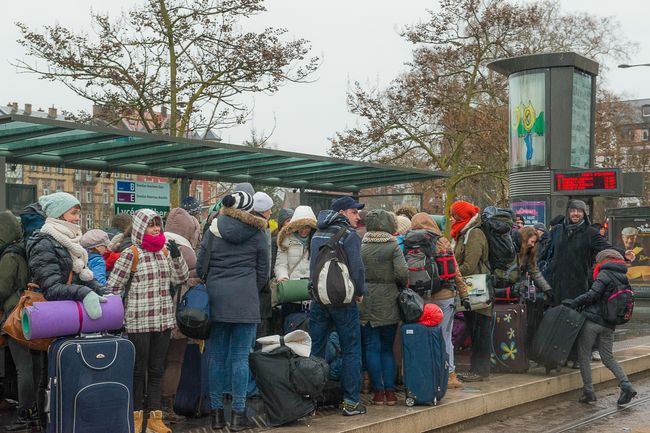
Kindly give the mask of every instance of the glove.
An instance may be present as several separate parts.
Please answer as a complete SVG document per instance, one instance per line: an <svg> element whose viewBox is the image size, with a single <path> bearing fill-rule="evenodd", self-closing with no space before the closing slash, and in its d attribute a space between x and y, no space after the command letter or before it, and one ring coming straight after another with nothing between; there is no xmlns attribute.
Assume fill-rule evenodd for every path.
<svg viewBox="0 0 650 433"><path fill-rule="evenodd" d="M470 311L472 310L471 305L471 303L468 297L465 297L461 298L461 305L467 310L465 311Z"/></svg>
<svg viewBox="0 0 650 433"><path fill-rule="evenodd" d="M546 302L550 305L554 303L555 296L553 291L551 290L550 290L543 292L543 293L546 298Z"/></svg>
<svg viewBox="0 0 650 433"><path fill-rule="evenodd" d="M90 291L83 299L83 305L84 309L90 318L94 320L98 319L102 316L102 312L100 304L107 302L107 299L99 295L93 291Z"/></svg>
<svg viewBox="0 0 650 433"><path fill-rule="evenodd" d="M167 245L170 255L173 259L180 257L181 257L181 253L178 247L178 246L174 240L168 240Z"/></svg>

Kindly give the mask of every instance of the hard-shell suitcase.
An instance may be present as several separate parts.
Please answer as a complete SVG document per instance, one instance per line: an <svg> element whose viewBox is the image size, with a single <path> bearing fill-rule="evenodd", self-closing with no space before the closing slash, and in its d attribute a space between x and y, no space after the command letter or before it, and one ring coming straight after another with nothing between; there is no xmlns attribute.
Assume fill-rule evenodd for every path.
<svg viewBox="0 0 650 433"><path fill-rule="evenodd" d="M445 344L440 326L430 327L418 324L402 324L401 332L403 359L404 383L406 390L406 405L411 406L418 404L436 404L446 395L448 380L448 356L446 352Z"/></svg>
<svg viewBox="0 0 650 433"><path fill-rule="evenodd" d="M198 344L188 344L185 352L179 385L175 396L174 407L174 411L179 414L189 417L202 417L207 415L211 412L208 379L208 355L206 351L201 355Z"/></svg>
<svg viewBox="0 0 650 433"><path fill-rule="evenodd" d="M52 343L48 351L48 400L47 433L95 433L118 432L133 433L133 375L135 359L135 347L128 339L115 336L93 335L69 338L59 338Z"/></svg>
<svg viewBox="0 0 650 433"><path fill-rule="evenodd" d="M525 373L529 368L529 362L526 349L527 315L527 309L525 304L494 304L494 314L492 338L492 367L497 371L512 373Z"/></svg>
<svg viewBox="0 0 650 433"><path fill-rule="evenodd" d="M534 360L545 365L547 373L556 368L560 368L567 360L584 323L585 317L580 313L563 305L559 305L546 311L533 340L532 350L529 356Z"/></svg>

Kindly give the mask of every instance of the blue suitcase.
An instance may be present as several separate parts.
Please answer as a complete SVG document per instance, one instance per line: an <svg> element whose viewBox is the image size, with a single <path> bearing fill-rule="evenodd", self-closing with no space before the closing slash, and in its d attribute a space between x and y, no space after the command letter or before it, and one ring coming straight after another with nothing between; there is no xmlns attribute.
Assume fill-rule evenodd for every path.
<svg viewBox="0 0 650 433"><path fill-rule="evenodd" d="M402 324L401 331L404 381L407 407L417 404L437 404L446 394L448 382L448 357L440 326L430 327L418 324Z"/></svg>
<svg viewBox="0 0 650 433"><path fill-rule="evenodd" d="M198 344L188 344L185 353L179 385L175 396L174 407L174 411L179 414L189 417L199 418L210 414L211 409L209 393L208 368L208 355L206 351L201 355Z"/></svg>
<svg viewBox="0 0 650 433"><path fill-rule="evenodd" d="M52 343L48 350L48 384L47 433L53 433L133 433L133 377L135 358L135 347L128 339L115 336L92 335L88 336L59 338Z"/></svg>

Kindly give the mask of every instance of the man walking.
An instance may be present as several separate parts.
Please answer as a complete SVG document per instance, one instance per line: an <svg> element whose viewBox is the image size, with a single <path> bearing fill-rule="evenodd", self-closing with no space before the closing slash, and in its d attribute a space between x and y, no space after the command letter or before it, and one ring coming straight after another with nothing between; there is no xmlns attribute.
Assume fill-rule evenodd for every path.
<svg viewBox="0 0 650 433"><path fill-rule="evenodd" d="M312 340L312 355L324 359L329 333L333 325L338 333L341 347L343 363L341 381L344 398L342 412L345 416L366 414L366 408L360 401L361 369L361 337L358 304L362 301L365 290L365 273L360 251L362 242L355 230L360 218L357 212L365 206L351 197L345 196L334 200L329 210L324 210L319 213L317 220L317 231L311 240L310 279L312 284L317 278L316 259L319 249L327 243L329 239L345 228L345 233L339 241L347 257L347 264L355 290L354 302L340 306L325 305L316 300L313 295L310 310L310 333Z"/></svg>

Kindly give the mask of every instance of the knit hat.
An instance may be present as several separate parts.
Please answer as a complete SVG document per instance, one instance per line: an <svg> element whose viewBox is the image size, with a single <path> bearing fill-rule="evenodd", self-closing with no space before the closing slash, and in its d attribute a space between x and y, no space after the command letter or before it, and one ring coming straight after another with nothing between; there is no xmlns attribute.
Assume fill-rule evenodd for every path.
<svg viewBox="0 0 650 433"><path fill-rule="evenodd" d="M547 232L547 228L546 227L543 223L539 222L533 225L533 227L534 229L539 230L545 232Z"/></svg>
<svg viewBox="0 0 650 433"><path fill-rule="evenodd" d="M44 212L46 213L47 217L56 218L60 217L75 206L80 206L79 200L74 196L65 192L58 192L39 197L39 202Z"/></svg>
<svg viewBox="0 0 650 433"><path fill-rule="evenodd" d="M596 257L596 263L599 263L605 260L624 260L624 257L617 251L613 249L605 249L598 253Z"/></svg>
<svg viewBox="0 0 650 433"><path fill-rule="evenodd" d="M93 229L88 231L82 236L81 240L81 244L84 248L89 249L95 248L101 246L108 247L109 239L107 233L102 230L97 229Z"/></svg>
<svg viewBox="0 0 650 433"><path fill-rule="evenodd" d="M221 201L223 206L242 210L248 212L253 209L253 197L249 194L243 191L239 191L225 196Z"/></svg>
<svg viewBox="0 0 650 433"><path fill-rule="evenodd" d="M201 203L194 197L189 196L184 198L180 204L180 207L186 211L191 215L198 215L201 211Z"/></svg>
<svg viewBox="0 0 650 433"><path fill-rule="evenodd" d="M432 217L436 224L437 224L441 231L444 231L446 226L446 219L444 215L432 215Z"/></svg>
<svg viewBox="0 0 650 433"><path fill-rule="evenodd" d="M407 217L403 215L397 215L396 218L397 229L396 233L402 235L406 233L410 228L411 224L411 222L408 217Z"/></svg>
<svg viewBox="0 0 650 433"><path fill-rule="evenodd" d="M233 187L233 191L238 192L243 192L247 193L252 196L255 194L255 190L251 184L247 182L242 182L244 183L239 183L237 184Z"/></svg>
<svg viewBox="0 0 650 433"><path fill-rule="evenodd" d="M270 210L273 206L273 201L271 197L267 194L263 192L256 192L253 196L253 208L255 212L264 212Z"/></svg>
<svg viewBox="0 0 650 433"><path fill-rule="evenodd" d="M451 213L459 220L465 221L470 219L476 215L480 210L479 208L468 202L464 201L458 201L453 203L451 207Z"/></svg>
<svg viewBox="0 0 650 433"><path fill-rule="evenodd" d="M401 215L407 217L409 220L413 218L414 215L418 213L418 209L413 206L407 205L403 205L397 209L395 213L399 216Z"/></svg>
<svg viewBox="0 0 650 433"><path fill-rule="evenodd" d="M585 215L587 214L587 206L585 202L581 200L573 199L568 202L567 209L579 209L584 211Z"/></svg>
<svg viewBox="0 0 650 433"><path fill-rule="evenodd" d="M286 221L291 219L294 214L294 210L290 208L282 208L279 212L277 220L279 229L280 227L281 229L283 225Z"/></svg>

